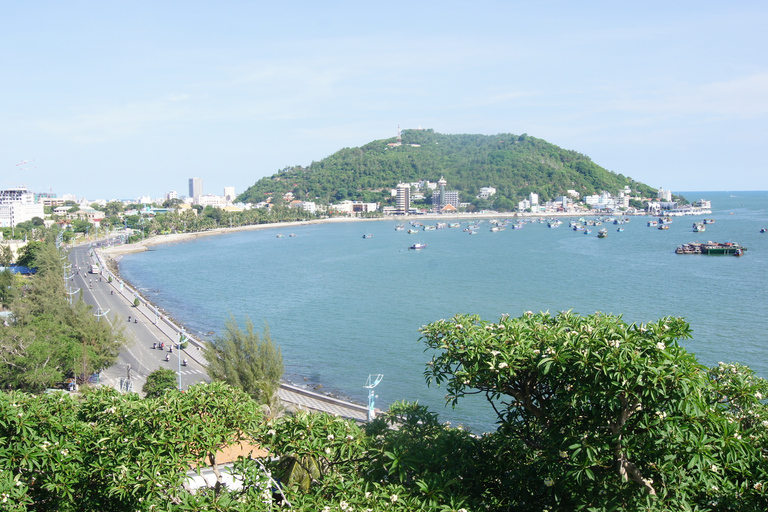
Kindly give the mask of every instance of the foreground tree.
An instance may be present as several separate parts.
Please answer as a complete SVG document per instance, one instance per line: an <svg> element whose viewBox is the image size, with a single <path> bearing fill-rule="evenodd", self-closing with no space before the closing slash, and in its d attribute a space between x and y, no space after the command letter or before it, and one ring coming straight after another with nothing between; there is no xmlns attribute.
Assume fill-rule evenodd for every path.
<svg viewBox="0 0 768 512"><path fill-rule="evenodd" d="M659 508L734 507L742 510L767 508L764 486L768 483L768 466L763 458L768 414L761 398L768 395L768 384L743 367L707 371L677 341L690 337L690 326L680 318L665 318L650 324L627 324L619 317L599 313L585 317L566 312L555 315L528 313L519 318L504 317L497 323L484 322L477 316L461 315L425 326L422 331L425 344L436 351L425 373L428 382L446 386L450 404L469 394L485 394L499 418L497 456L508 464L485 483L506 500L505 506L524 508L547 506L570 509L585 508L592 510Z"/></svg>
<svg viewBox="0 0 768 512"><path fill-rule="evenodd" d="M276 395L284 370L280 348L272 340L268 328L265 324L264 332L259 334L250 320L246 319L245 330L240 328L235 318L231 316L225 324L223 333L205 347L204 356L208 362L207 371L212 380L219 380L241 389L261 403L273 406L276 401Z"/></svg>
<svg viewBox="0 0 768 512"><path fill-rule="evenodd" d="M176 372L167 368L159 368L148 375L145 383L142 387L142 391L145 395L145 398L156 398L162 396L166 391L178 389L177 388L178 381Z"/></svg>

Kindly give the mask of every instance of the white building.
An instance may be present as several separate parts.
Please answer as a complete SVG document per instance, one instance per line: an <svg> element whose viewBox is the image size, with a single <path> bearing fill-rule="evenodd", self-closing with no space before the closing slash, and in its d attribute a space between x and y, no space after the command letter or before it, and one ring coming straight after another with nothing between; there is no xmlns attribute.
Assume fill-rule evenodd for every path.
<svg viewBox="0 0 768 512"><path fill-rule="evenodd" d="M165 195L165 199L168 200L178 199L178 196L177 191L170 191Z"/></svg>
<svg viewBox="0 0 768 512"><path fill-rule="evenodd" d="M662 188L658 189L657 197L660 202L671 202L672 200L672 192L670 191L666 191Z"/></svg>
<svg viewBox="0 0 768 512"><path fill-rule="evenodd" d="M235 192L235 187L224 187L223 194L224 200L227 202L232 202L234 201L236 197Z"/></svg>
<svg viewBox="0 0 768 512"><path fill-rule="evenodd" d="M19 187L14 189L0 190L0 227L14 227L20 223L28 221L35 217L43 219L45 215L43 203L35 203L34 193L23 187Z"/></svg>
<svg viewBox="0 0 768 512"><path fill-rule="evenodd" d="M497 190L493 187L482 187L479 192L479 193L476 198L483 199L488 199L490 196L495 195L496 191Z"/></svg>
<svg viewBox="0 0 768 512"><path fill-rule="evenodd" d="M533 207L533 205L538 205L539 203L539 195L535 193L530 193L529 198L530 203Z"/></svg>
<svg viewBox="0 0 768 512"><path fill-rule="evenodd" d="M203 195L196 198L195 204L203 206L219 207L224 206L225 203L222 197L210 194L206 194L208 195Z"/></svg>

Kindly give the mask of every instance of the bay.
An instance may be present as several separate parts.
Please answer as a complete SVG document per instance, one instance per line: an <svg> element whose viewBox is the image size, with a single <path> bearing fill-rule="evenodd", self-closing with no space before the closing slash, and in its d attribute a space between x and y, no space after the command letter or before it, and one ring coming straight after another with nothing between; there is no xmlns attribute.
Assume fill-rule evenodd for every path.
<svg viewBox="0 0 768 512"><path fill-rule="evenodd" d="M690 225L701 217L677 217L667 231L646 226L646 217L633 217L621 233L608 224L608 238L574 232L565 225L551 230L544 224L526 224L524 228L493 233L487 220L475 236L454 228L411 234L393 229L398 220L317 224L290 228L294 238L282 227L207 237L122 257L120 273L156 304L205 340L218 331L230 314L241 320L247 316L259 327L266 323L283 351L287 381L336 393L363 404L368 400L363 384L369 374L385 374L377 389L377 407L384 408L398 400L418 401L454 424L464 424L479 432L493 429L495 419L489 405L480 397L465 399L454 409L444 407L445 390L425 385L423 371L430 356L419 341L420 326L459 313L474 313L491 322L505 314L518 317L526 311L572 311L585 315L600 311L622 315L627 322L649 322L665 316L683 316L692 326L694 338L683 343L706 366L721 361L747 363L762 377L768 377L768 235L758 231L768 227L768 194L764 192L682 192L689 199L711 199L714 223L703 233L693 233ZM735 241L748 248L744 257L679 255L673 252L682 242L705 241ZM407 250L414 242L425 242L428 248L420 251Z"/></svg>

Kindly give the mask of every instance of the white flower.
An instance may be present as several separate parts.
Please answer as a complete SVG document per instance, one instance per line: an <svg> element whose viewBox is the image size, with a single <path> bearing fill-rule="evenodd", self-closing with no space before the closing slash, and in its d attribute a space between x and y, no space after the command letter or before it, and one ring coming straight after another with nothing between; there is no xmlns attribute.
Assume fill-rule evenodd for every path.
<svg viewBox="0 0 768 512"><path fill-rule="evenodd" d="M755 395L758 400L759 400L763 399L763 395L758 391Z"/></svg>
<svg viewBox="0 0 768 512"><path fill-rule="evenodd" d="M759 491L762 489L763 485L762 483L758 482L754 484L753 487L755 490Z"/></svg>
<svg viewBox="0 0 768 512"><path fill-rule="evenodd" d="M2 498L2 503L6 503L8 499L8 494L4 493L1 495L0 495Z"/></svg>
<svg viewBox="0 0 768 512"><path fill-rule="evenodd" d="M659 342L656 344L656 348L659 350L663 350L667 347L666 346L663 342Z"/></svg>
<svg viewBox="0 0 768 512"><path fill-rule="evenodd" d="M490 353L494 356L496 356L500 355L501 352L496 350L492 350Z"/></svg>
<svg viewBox="0 0 768 512"><path fill-rule="evenodd" d="M347 509L349 506L347 502L343 501L342 500L339 504L339 506L342 511L347 510Z"/></svg>
<svg viewBox="0 0 768 512"><path fill-rule="evenodd" d="M717 473L718 471L718 469L716 465L712 464L710 467L710 469L713 473Z"/></svg>
<svg viewBox="0 0 768 512"><path fill-rule="evenodd" d="M568 457L568 453L564 451L560 451L559 454L561 458L566 458Z"/></svg>
<svg viewBox="0 0 768 512"><path fill-rule="evenodd" d="M276 431L274 429L270 429L267 433L267 434L272 436L276 435Z"/></svg>
<svg viewBox="0 0 768 512"><path fill-rule="evenodd" d="M550 487L554 485L554 481L550 478L545 478L544 481L544 485L548 487Z"/></svg>
<svg viewBox="0 0 768 512"><path fill-rule="evenodd" d="M69 450L65 449L60 451L61 455L66 456L67 456L69 452L67 451Z"/></svg>
<svg viewBox="0 0 768 512"><path fill-rule="evenodd" d="M370 498L371 494L369 491L366 491L365 496L366 499Z"/></svg>
<svg viewBox="0 0 768 512"><path fill-rule="evenodd" d="M502 362L497 366L501 369L509 367L507 366L509 365L505 362Z"/></svg>
<svg viewBox="0 0 768 512"><path fill-rule="evenodd" d="M329 455L331 454L331 449L332 448L328 447L326 448L325 449L325 453Z"/></svg>
<svg viewBox="0 0 768 512"><path fill-rule="evenodd" d="M322 511L323 512L330 512L330 506L325 506Z"/></svg>
<svg viewBox="0 0 768 512"><path fill-rule="evenodd" d="M346 440L350 441L354 440L354 436L350 435L347 435L346 438Z"/></svg>
<svg viewBox="0 0 768 512"><path fill-rule="evenodd" d="M335 438L333 434L329 434L327 437L328 441L333 441Z"/></svg>
<svg viewBox="0 0 768 512"><path fill-rule="evenodd" d="M394 494L390 496L390 501L393 503L397 502L398 498L398 495L396 494Z"/></svg>

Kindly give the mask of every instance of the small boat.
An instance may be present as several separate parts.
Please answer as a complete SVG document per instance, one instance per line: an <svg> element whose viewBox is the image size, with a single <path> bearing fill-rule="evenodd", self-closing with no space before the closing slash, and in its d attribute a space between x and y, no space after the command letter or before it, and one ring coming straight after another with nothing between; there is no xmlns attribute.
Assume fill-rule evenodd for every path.
<svg viewBox="0 0 768 512"><path fill-rule="evenodd" d="M617 227L617 232L623 232L624 230L624 228L620 228L622 227L618 228Z"/></svg>
<svg viewBox="0 0 768 512"><path fill-rule="evenodd" d="M667 224L662 224L658 226L659 231L660 230L667 230L669 229L669 225Z"/></svg>
<svg viewBox="0 0 768 512"><path fill-rule="evenodd" d="M715 220L713 219L704 219L703 223L706 224L711 224L715 222Z"/></svg>
<svg viewBox="0 0 768 512"><path fill-rule="evenodd" d="M592 234L590 233L593 232L589 229L584 229L583 233L586 235Z"/></svg>
<svg viewBox="0 0 768 512"><path fill-rule="evenodd" d="M285 236L281 233L279 234L278 235L277 233L276 238L282 238Z"/></svg>
<svg viewBox="0 0 768 512"><path fill-rule="evenodd" d="M419 250L427 247L427 244L425 243L415 243L408 248L414 250Z"/></svg>
<svg viewBox="0 0 768 512"><path fill-rule="evenodd" d="M603 228L598 231L598 238L606 238L608 234L607 229Z"/></svg>
<svg viewBox="0 0 768 512"><path fill-rule="evenodd" d="M399 224L395 226L395 230L398 231L402 231L406 228L405 227L403 224Z"/></svg>
<svg viewBox="0 0 768 512"><path fill-rule="evenodd" d="M658 225L658 222L656 221L648 221L647 224L648 227L654 227Z"/></svg>
<svg viewBox="0 0 768 512"><path fill-rule="evenodd" d="M762 233L768 233L768 228L761 228L759 232Z"/></svg>
<svg viewBox="0 0 768 512"><path fill-rule="evenodd" d="M702 223L693 223L693 231L696 232L704 232L706 229L704 224Z"/></svg>
<svg viewBox="0 0 768 512"><path fill-rule="evenodd" d="M414 229L409 229L408 232L408 234L414 234L418 233L418 230Z"/></svg>
<svg viewBox="0 0 768 512"><path fill-rule="evenodd" d="M371 234L365 234L361 237L365 239L369 238L371 238L374 236Z"/></svg>
<svg viewBox="0 0 768 512"><path fill-rule="evenodd" d="M296 234L295 233L291 233L290 235L289 233L289 237L296 237Z"/></svg>

